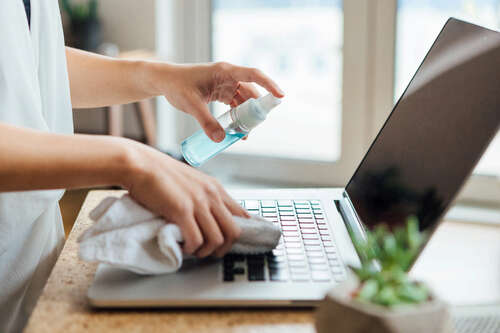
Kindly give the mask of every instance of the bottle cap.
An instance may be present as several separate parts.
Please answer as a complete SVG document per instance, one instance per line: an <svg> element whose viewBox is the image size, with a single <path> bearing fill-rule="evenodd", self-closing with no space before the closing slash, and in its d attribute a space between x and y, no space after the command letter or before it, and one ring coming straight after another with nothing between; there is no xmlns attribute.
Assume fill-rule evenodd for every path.
<svg viewBox="0 0 500 333"><path fill-rule="evenodd" d="M238 122L240 127L246 131L249 131L265 120L267 115L270 111L270 110L282 102L280 99L273 96L274 95L269 94L258 99L250 99L236 108L235 112L235 116Z"/></svg>
<svg viewBox="0 0 500 333"><path fill-rule="evenodd" d="M262 109L266 111L266 113L268 113L275 107L281 103L281 99L276 97L271 94L268 94L264 96L259 98L258 101Z"/></svg>

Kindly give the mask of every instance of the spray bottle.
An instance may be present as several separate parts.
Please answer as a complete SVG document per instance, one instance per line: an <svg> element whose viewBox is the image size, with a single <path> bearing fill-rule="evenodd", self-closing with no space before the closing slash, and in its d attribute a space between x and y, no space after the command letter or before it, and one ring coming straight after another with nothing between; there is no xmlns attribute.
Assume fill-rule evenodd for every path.
<svg viewBox="0 0 500 333"><path fill-rule="evenodd" d="M254 128L265 120L269 112L282 101L271 94L267 95L256 99L251 98L238 106L229 110L217 118L218 121L225 131L225 138L220 142L214 142L201 130L184 140L181 145L181 149L184 159L191 165L197 167L227 148L244 137Z"/></svg>

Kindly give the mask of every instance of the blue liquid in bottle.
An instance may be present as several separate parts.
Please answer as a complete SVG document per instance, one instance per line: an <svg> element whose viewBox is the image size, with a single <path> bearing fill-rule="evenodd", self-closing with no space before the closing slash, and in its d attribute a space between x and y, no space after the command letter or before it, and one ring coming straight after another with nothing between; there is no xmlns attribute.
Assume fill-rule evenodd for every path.
<svg viewBox="0 0 500 333"><path fill-rule="evenodd" d="M220 152L233 144L245 136L247 133L231 131L226 131L226 137L220 142L214 142L201 130L200 130L184 141L181 146L183 156L190 165L197 167Z"/></svg>
<svg viewBox="0 0 500 333"><path fill-rule="evenodd" d="M280 103L280 99L276 98L270 94L258 99L250 99L238 106L226 112L217 118L217 120L226 133L225 138L220 142L214 142L201 130L197 132L182 142L181 147L181 151L186 161L191 165L197 167L238 141L249 133L249 131L265 120L269 111Z"/></svg>

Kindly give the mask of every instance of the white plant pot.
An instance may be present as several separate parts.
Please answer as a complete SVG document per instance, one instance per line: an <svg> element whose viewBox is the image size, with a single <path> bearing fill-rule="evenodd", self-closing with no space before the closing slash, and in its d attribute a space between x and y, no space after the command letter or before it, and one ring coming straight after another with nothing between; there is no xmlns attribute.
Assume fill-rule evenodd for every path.
<svg viewBox="0 0 500 333"><path fill-rule="evenodd" d="M358 287L358 281L351 278L328 293L318 309L316 315L316 327L318 333L328 333L332 332L347 333L359 333L363 332L378 333L449 333L454 332L453 324L445 303L433 297L428 302L417 305L402 306L391 308L387 308L379 305L360 302L351 298L351 294Z"/></svg>

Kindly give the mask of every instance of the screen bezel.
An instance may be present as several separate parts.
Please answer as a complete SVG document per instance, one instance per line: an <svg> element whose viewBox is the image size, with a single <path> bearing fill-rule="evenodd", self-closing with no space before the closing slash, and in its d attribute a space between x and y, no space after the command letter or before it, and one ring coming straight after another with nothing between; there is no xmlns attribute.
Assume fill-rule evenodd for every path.
<svg viewBox="0 0 500 333"><path fill-rule="evenodd" d="M445 23L423 59L403 92L390 112L381 128L374 139L371 143L370 146L358 165L356 169L344 189L345 196L342 200L346 200L354 213L361 230L365 234L368 229L366 225L362 220L357 212L356 208L349 195L348 188L374 146L382 132L383 132L392 116L398 107L400 102L413 82L415 78L423 66L431 51L435 46L443 34L451 24L467 25L471 25L483 30L499 34L499 32L494 30L489 29L465 21L450 17ZM451 207L457 196L461 191L467 181L472 176L472 170L468 176L464 178L456 193L452 196L450 201L443 211L436 219L436 223L426 231L428 234L422 245L410 265L408 271L412 269L415 263L429 242L435 232L441 223L443 218ZM476 166L480 160L480 159L493 139L492 137L479 156L473 165ZM348 234L354 243L351 233Z"/></svg>

